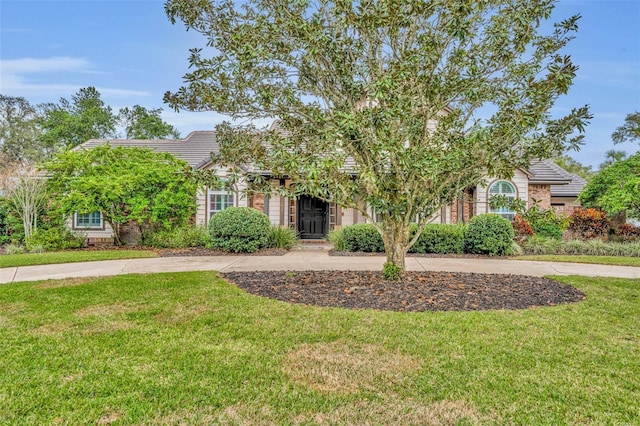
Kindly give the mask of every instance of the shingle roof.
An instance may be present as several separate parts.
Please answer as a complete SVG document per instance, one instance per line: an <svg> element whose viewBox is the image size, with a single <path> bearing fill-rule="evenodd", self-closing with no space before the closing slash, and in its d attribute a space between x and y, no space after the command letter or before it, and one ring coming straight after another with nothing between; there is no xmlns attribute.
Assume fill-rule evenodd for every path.
<svg viewBox="0 0 640 426"><path fill-rule="evenodd" d="M212 151L219 154L219 145L216 139L215 131L194 131L183 140L163 140L115 139L91 139L75 149L83 148L88 149L107 143L114 147L121 146L132 146L145 147L162 152L167 152L185 161L194 168L199 168L209 164ZM567 172L551 160L539 160L532 163L528 170L530 174L529 182L535 184L551 184L551 196L577 196L586 185L586 181L577 175ZM352 169L355 165L352 158L348 158L346 166L347 169Z"/></svg>
<svg viewBox="0 0 640 426"><path fill-rule="evenodd" d="M532 175L529 180L530 183L535 184L568 185L572 180L571 175L566 171L549 159L537 160L531 163L529 170Z"/></svg>
<svg viewBox="0 0 640 426"><path fill-rule="evenodd" d="M176 157L184 160L191 166L196 168L206 160L210 158L211 152L219 153L219 146L216 139L216 135L214 131L194 131L182 140L147 140L131 139L127 140L117 139L112 140L104 139L92 139L80 145L81 148L90 149L94 147L108 143L113 147L124 146L146 147L161 152L166 152L170 153Z"/></svg>
<svg viewBox="0 0 640 426"><path fill-rule="evenodd" d="M551 196L556 197L576 197L584 188L587 182L581 177L577 175L572 173L567 173L572 177L572 181L566 185L551 185Z"/></svg>
<svg viewBox="0 0 640 426"><path fill-rule="evenodd" d="M530 179L530 183L546 183L550 184L551 191L551 195L555 197L576 197L583 189L587 182L578 175L568 172L556 164L553 160L548 159L546 160L540 160L532 163L529 169L533 175Z"/></svg>

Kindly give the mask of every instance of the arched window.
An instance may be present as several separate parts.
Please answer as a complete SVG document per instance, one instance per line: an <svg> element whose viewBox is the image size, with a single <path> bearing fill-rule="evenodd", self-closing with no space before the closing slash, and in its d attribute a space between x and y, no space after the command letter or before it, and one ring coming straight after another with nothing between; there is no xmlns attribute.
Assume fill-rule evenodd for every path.
<svg viewBox="0 0 640 426"><path fill-rule="evenodd" d="M508 200L516 200L517 194L515 187L511 182L507 181L497 181L493 183L489 189L489 198L494 196L499 195L505 196ZM490 207L490 212L500 215L512 221L516 213L508 206L503 206L495 209Z"/></svg>

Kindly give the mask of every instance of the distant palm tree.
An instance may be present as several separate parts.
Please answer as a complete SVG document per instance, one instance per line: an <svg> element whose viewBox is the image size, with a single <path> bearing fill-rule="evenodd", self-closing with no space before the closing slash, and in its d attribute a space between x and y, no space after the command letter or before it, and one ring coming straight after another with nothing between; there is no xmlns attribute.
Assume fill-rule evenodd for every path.
<svg viewBox="0 0 640 426"><path fill-rule="evenodd" d="M627 158L627 153L624 151L610 150L605 153L605 161L600 164L599 169L603 169L619 161L623 160Z"/></svg>

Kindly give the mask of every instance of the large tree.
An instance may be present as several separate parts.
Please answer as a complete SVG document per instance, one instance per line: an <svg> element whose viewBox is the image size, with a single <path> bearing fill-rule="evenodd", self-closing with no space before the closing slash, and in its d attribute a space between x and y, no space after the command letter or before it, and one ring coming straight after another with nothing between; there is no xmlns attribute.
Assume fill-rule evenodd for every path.
<svg viewBox="0 0 640 426"><path fill-rule="evenodd" d="M617 128L612 135L612 139L615 144L627 142L640 141L640 112L636 111L636 112L628 114L623 125Z"/></svg>
<svg viewBox="0 0 640 426"><path fill-rule="evenodd" d="M40 116L38 108L30 104L25 98L0 95L0 150L3 153L2 160L9 163L22 162L30 163L36 161L42 160L48 155L48 151L41 141L41 137L43 132L39 124Z"/></svg>
<svg viewBox="0 0 640 426"><path fill-rule="evenodd" d="M626 211L627 216L640 219L640 152L625 159L620 160L599 171L586 186L579 196L579 200L585 207L599 207L611 214Z"/></svg>
<svg viewBox="0 0 640 426"><path fill-rule="evenodd" d="M161 117L162 108L152 109L148 109L139 105L130 108L126 107L119 110L118 119L120 125L124 128L126 139L163 139L168 138L179 139L180 135L176 128L170 124L165 122Z"/></svg>
<svg viewBox="0 0 640 426"><path fill-rule="evenodd" d="M573 173L579 176L588 181L592 177L594 173L590 165L584 165L570 156L571 155L564 154L564 155L554 158L554 162L568 172Z"/></svg>
<svg viewBox="0 0 640 426"><path fill-rule="evenodd" d="M122 243L120 228L122 224L131 221L138 224L142 231L153 225L170 226L183 223L195 213L195 202L197 178L192 169L187 163L167 153L158 153L145 148L133 147L112 147L107 144L88 150L63 151L44 164L49 176L47 184L58 211L64 215L69 216L76 212L83 213L101 212L105 221L110 225L114 233L114 241L117 246Z"/></svg>
<svg viewBox="0 0 640 426"><path fill-rule="evenodd" d="M71 96L71 100L62 97L58 104L49 103L44 106L45 111L41 126L47 131L43 137L44 142L50 147L56 149L72 148L90 139L106 138L115 137L117 120L110 106L106 105L95 87L81 88L78 92Z"/></svg>
<svg viewBox="0 0 640 426"><path fill-rule="evenodd" d="M526 166L531 158L547 158L581 142L581 136L571 136L577 128L580 132L589 116L587 106L572 110L566 117L553 118L549 112L559 97L567 92L578 68L564 51L577 28L578 16L572 16L544 32L542 24L549 19L555 2L551 0L426 1L368 0L357 2L334 0L249 0L239 5L232 1L170 0L164 5L171 21L182 20L188 29L203 33L211 50L192 49L189 60L192 71L184 76L186 86L165 94L165 101L175 109L212 110L229 115L233 120L275 118L279 126L257 133L252 126L225 123L217 127L222 154L213 160L218 164L232 165L231 172L241 174L249 163L258 170L270 170L275 177L288 176L295 184L279 190L292 196L304 193L359 210L375 224L384 239L389 271L404 271L404 256L435 212L486 175L509 177L516 167ZM419 233L410 239L410 224L417 221Z"/></svg>

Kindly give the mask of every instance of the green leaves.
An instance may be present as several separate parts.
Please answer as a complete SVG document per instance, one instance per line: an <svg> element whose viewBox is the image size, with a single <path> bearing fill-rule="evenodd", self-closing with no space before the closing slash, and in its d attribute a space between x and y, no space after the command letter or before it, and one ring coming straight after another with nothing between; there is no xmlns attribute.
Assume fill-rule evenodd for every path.
<svg viewBox="0 0 640 426"><path fill-rule="evenodd" d="M526 167L532 158L546 158L581 144L581 133L591 116L586 106L572 110L566 117L553 117L550 112L557 99L568 90L578 69L563 51L577 29L578 15L557 24L549 34L541 31L541 21L548 19L555 3L551 0L438 1L367 0L354 3L342 1L252 0L237 8L231 1L170 0L165 8L172 23L182 19L187 28L202 32L212 50L192 51L184 86L165 95L165 102L175 109L212 110L230 115L234 119L275 119L278 126L260 131L250 126L218 126L221 153L213 161L240 174L252 169L257 174L290 179L293 185L279 191L293 197L302 191L352 207L372 219L371 206L384 220L407 224L416 217L424 221L470 186L476 186L486 172L498 177L510 175L516 167Z"/></svg>
<svg viewBox="0 0 640 426"><path fill-rule="evenodd" d="M158 153L138 147L120 147L112 148L107 143L87 151L65 151L46 163L44 167L50 175L48 182L48 188L57 205L60 212L68 216L76 212L82 213L101 212L114 231L116 243L120 241L118 226L130 220L142 227L154 226L167 227L183 223L195 212L196 177L186 163L166 153Z"/></svg>
<svg viewBox="0 0 640 426"><path fill-rule="evenodd" d="M578 198L583 205L587 207L600 207L608 213L613 214L622 211L626 211L628 217L640 218L640 153L637 153L624 160L618 161L607 167L599 171L588 183Z"/></svg>

